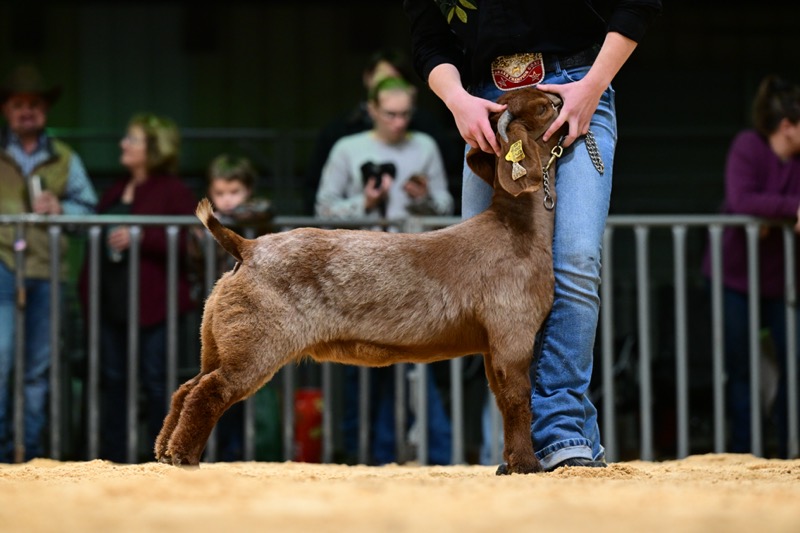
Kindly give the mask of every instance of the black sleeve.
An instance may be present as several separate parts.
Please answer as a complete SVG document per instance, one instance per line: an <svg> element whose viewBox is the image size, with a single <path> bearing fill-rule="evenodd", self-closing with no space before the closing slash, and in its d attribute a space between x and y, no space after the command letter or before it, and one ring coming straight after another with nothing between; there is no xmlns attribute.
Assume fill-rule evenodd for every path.
<svg viewBox="0 0 800 533"><path fill-rule="evenodd" d="M662 5L661 0L641 0L639 1L623 1L617 2L611 14L608 24L608 31L617 32L630 39L638 43L643 38L647 28L657 16L661 13Z"/></svg>
<svg viewBox="0 0 800 533"><path fill-rule="evenodd" d="M404 0L403 7L410 24L412 61L415 69L419 76L427 83L431 70L440 64L448 63L453 65L463 72L464 55L456 37L451 31L445 19L436 2L429 0Z"/></svg>

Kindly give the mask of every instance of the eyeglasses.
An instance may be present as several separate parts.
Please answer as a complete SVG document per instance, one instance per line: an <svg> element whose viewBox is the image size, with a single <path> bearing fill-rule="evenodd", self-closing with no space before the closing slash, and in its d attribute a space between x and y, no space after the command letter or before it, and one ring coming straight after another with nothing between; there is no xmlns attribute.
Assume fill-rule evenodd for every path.
<svg viewBox="0 0 800 533"><path fill-rule="evenodd" d="M143 137L135 136L131 135L127 135L122 138L122 141L130 144L137 145L141 145L146 143L146 139Z"/></svg>
<svg viewBox="0 0 800 533"><path fill-rule="evenodd" d="M393 111L382 109L378 109L378 113L384 118L389 121L397 119L408 120L412 117L414 111L413 108L408 110L402 111Z"/></svg>

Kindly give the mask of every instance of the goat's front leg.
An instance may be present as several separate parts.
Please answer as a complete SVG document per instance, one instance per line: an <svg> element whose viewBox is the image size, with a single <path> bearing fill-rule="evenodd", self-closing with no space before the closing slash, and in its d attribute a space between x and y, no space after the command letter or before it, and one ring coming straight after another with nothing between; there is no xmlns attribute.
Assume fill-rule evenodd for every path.
<svg viewBox="0 0 800 533"><path fill-rule="evenodd" d="M524 353L512 358L508 352L494 351L484 356L485 367L487 378L503 418L504 438L504 458L507 464L505 471L501 468L497 473L519 473L524 474L542 472L542 467L534 453L531 435L531 422L532 418L530 405L531 387L529 372L531 357Z"/></svg>

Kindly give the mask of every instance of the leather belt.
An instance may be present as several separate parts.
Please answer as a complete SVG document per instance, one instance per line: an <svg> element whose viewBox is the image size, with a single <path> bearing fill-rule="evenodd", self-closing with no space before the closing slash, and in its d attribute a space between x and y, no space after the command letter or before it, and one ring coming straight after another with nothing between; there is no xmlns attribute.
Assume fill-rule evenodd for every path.
<svg viewBox="0 0 800 533"><path fill-rule="evenodd" d="M545 71L548 72L555 70L557 64L562 69L588 66L592 65L599 52L599 47L594 47L566 56L561 55L547 54L543 54L543 60Z"/></svg>
<svg viewBox="0 0 800 533"><path fill-rule="evenodd" d="M491 77L496 87L503 91L507 91L536 85L544 79L545 73L553 71L558 68L563 69L588 66L593 63L599 52L599 46L594 47L569 55L544 54L536 52L527 52L504 56L500 56L493 60L490 66Z"/></svg>

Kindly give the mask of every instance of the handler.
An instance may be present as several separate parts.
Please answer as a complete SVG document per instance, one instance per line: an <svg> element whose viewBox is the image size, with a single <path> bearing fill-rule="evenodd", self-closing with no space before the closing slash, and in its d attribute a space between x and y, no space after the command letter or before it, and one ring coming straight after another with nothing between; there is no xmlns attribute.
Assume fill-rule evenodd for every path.
<svg viewBox="0 0 800 533"><path fill-rule="evenodd" d="M414 68L453 114L459 132L468 145L503 158L488 118L490 113L505 110L494 102L502 92L536 84L542 90L558 94L565 101L561 113L544 135L545 142L566 122L570 131L563 140L565 150L558 167L553 255L556 284L554 306L536 343L533 376L531 433L537 457L547 472L563 466L605 467L604 449L601 443L596 409L587 395L592 373L593 351L600 306L599 292L601 245L610 202L613 160L617 135L614 93L610 82L632 53L652 19L661 12L661 2L651 0L611 2L480 0L404 0L404 9L411 23ZM488 208L493 190L464 165L462 216L467 219ZM499 466L498 475L508 472L504 464Z"/></svg>

